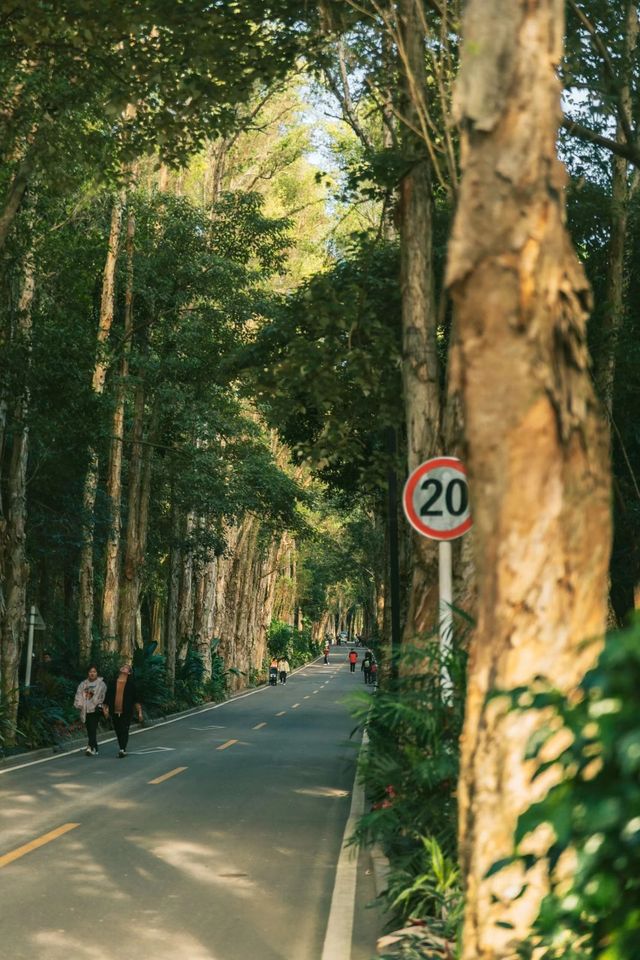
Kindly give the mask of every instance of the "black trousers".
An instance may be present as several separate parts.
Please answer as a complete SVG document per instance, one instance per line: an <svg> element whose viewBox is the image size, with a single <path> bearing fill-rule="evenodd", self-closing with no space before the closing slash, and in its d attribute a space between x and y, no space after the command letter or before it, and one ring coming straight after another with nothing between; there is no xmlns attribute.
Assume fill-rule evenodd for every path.
<svg viewBox="0 0 640 960"><path fill-rule="evenodd" d="M129 729L132 719L132 715L113 714L112 718L114 731L115 731L120 750L125 750L127 746L129 737Z"/></svg>
<svg viewBox="0 0 640 960"><path fill-rule="evenodd" d="M279 678L280 676L280 682L282 683L286 683L287 678L287 674L286 671L280 671Z"/></svg>
<svg viewBox="0 0 640 960"><path fill-rule="evenodd" d="M99 720L99 715L97 711L92 713L87 713L86 716L85 722L88 738L88 744L90 748L98 750L97 737L97 732Z"/></svg>
<svg viewBox="0 0 640 960"><path fill-rule="evenodd" d="M355 672L355 662L350 662L350 672Z"/></svg>
<svg viewBox="0 0 640 960"><path fill-rule="evenodd" d="M370 670L364 669L363 674L364 672L364 680L365 684L369 684L370 682L371 674Z"/></svg>

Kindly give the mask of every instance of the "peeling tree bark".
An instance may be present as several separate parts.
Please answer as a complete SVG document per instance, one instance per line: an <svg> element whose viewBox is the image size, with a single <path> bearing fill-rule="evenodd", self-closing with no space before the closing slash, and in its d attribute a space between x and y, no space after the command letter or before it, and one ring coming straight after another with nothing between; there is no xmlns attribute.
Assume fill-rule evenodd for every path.
<svg viewBox="0 0 640 960"><path fill-rule="evenodd" d="M591 386L585 337L589 290L565 229L564 192L565 174L555 155L561 93L556 70L561 56L564 21L562 0L517 1L507 7L498 0L469 0L456 105L463 132L463 179L449 254L448 281L454 301L457 344L461 358L457 373L467 435L478 587L478 623L471 650L459 796L462 870L465 881L464 960L514 957L537 912L546 880L534 872L522 897L513 899L520 886L508 869L486 880L486 872L495 860L512 853L514 822L535 797L529 767L523 763L525 745L535 721L525 713L507 713L502 701L485 701L490 690L526 684L543 671L563 690L571 690L594 660L599 645L581 646L583 639L601 636L605 626L610 527L608 441Z"/></svg>

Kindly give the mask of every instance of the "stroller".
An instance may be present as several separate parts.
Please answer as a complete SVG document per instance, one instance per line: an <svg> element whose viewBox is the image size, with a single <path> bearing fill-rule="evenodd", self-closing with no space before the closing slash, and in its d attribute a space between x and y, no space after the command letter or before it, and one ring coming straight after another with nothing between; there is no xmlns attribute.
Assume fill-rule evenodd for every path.
<svg viewBox="0 0 640 960"><path fill-rule="evenodd" d="M278 680L278 673L277 666L271 666L269 670L269 684L276 687Z"/></svg>

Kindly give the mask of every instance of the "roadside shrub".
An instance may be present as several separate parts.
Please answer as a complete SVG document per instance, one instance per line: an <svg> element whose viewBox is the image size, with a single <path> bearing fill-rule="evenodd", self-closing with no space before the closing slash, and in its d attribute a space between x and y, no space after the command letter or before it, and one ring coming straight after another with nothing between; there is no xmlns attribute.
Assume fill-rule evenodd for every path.
<svg viewBox="0 0 640 960"><path fill-rule="evenodd" d="M430 641L424 649L403 650L399 664L400 677L394 682L383 669L382 682L374 696L360 694L354 713L368 732L369 744L362 757L360 774L372 807L357 826L356 841L363 844L380 843L391 864L385 904L394 925L416 920L426 923L431 933L453 938L460 916L460 899L456 866L457 805L455 795L459 765L459 738L462 728L464 704L466 656L463 642L459 637L443 662L437 641ZM441 682L445 668L450 681Z"/></svg>
<svg viewBox="0 0 640 960"><path fill-rule="evenodd" d="M559 717L572 742L557 758L539 764L536 776L555 764L561 777L541 801L531 806L517 821L515 857L529 867L536 861L532 855L519 855L517 847L529 833L544 823L552 828L554 840L546 856L550 879L550 891L544 899L529 942L521 948L521 957L559 960L638 960L640 947L640 621L630 629L608 635L597 665L586 674L580 686L580 697L566 698L543 680L534 687L511 692L514 708L520 708L524 696L530 703L529 709L545 710L551 715L531 740L527 756L536 759L551 736L557 735ZM571 862L570 873L557 869L560 859Z"/></svg>
<svg viewBox="0 0 640 960"><path fill-rule="evenodd" d="M270 657L277 657L286 656L292 668L300 666L315 658L319 651L318 646L312 641L310 628L305 627L301 630L297 630L290 625L280 621L272 621L269 631L267 649Z"/></svg>

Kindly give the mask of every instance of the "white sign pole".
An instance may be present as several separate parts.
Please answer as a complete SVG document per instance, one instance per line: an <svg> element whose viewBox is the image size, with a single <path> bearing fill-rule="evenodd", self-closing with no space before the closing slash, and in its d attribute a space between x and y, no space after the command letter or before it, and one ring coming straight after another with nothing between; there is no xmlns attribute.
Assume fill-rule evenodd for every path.
<svg viewBox="0 0 640 960"><path fill-rule="evenodd" d="M25 687L29 687L31 682L31 673L33 650L33 645L36 615L36 608L33 604L30 609L28 636L28 642L26 664L25 683Z"/></svg>
<svg viewBox="0 0 640 960"><path fill-rule="evenodd" d="M452 573L452 541L439 541L439 609L440 613L439 626L439 640L441 660L441 679L444 692L451 688L451 680L444 664L452 648L453 630L453 617L452 610L453 596Z"/></svg>

